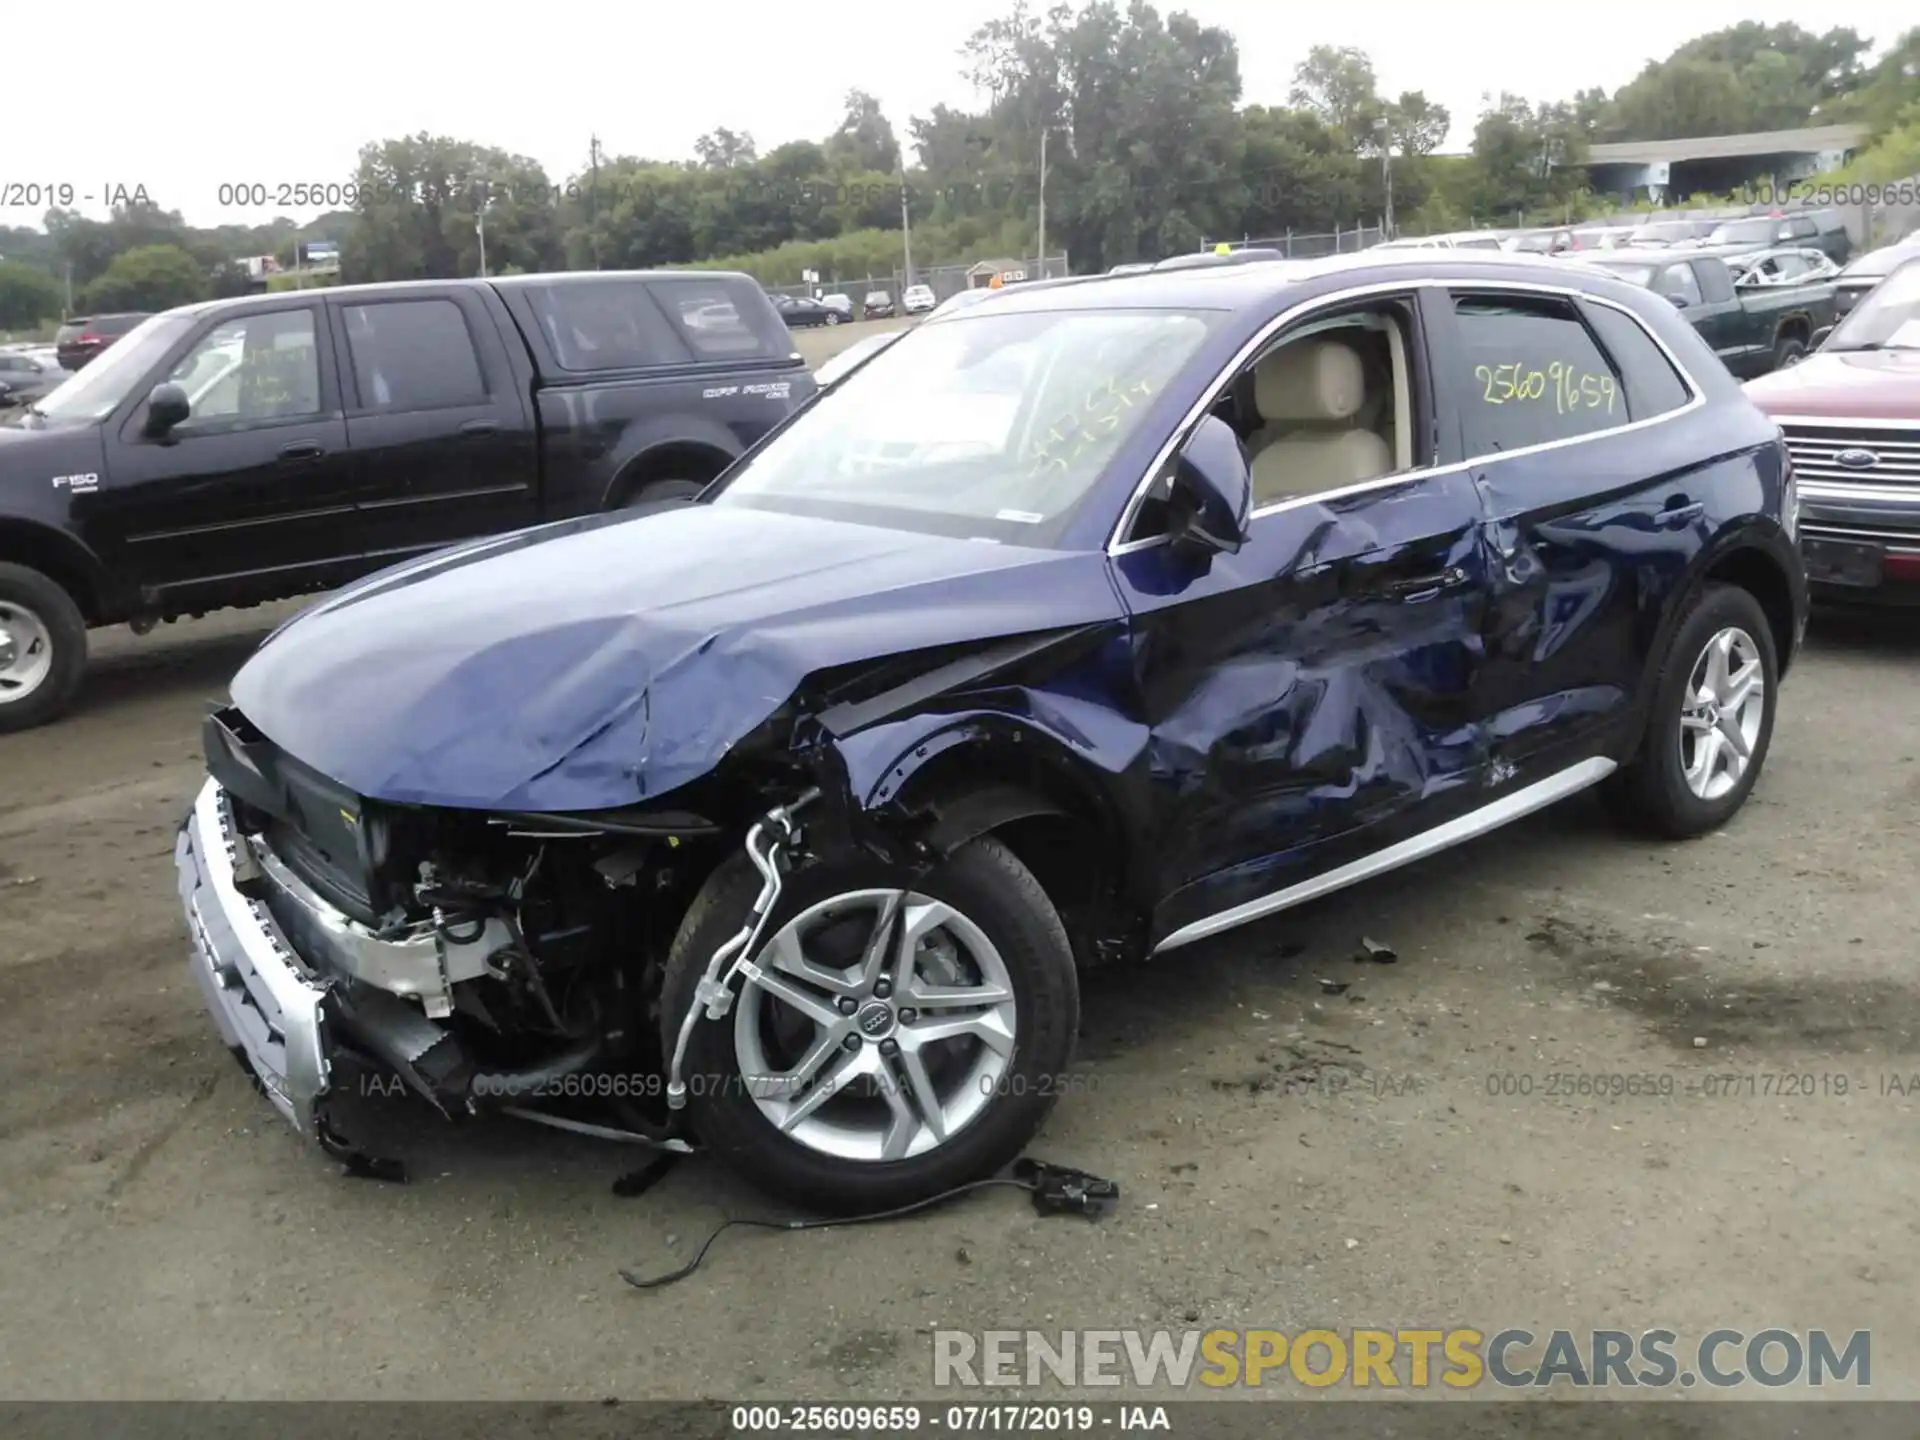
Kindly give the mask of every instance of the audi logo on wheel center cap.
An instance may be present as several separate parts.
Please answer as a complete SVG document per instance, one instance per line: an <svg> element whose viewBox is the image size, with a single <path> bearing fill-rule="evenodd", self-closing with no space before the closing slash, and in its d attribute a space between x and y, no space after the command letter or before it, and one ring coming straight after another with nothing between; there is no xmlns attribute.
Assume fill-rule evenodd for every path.
<svg viewBox="0 0 1920 1440"><path fill-rule="evenodd" d="M881 1038L891 1031L895 1022L894 1012L891 1006L882 1001L871 1001L860 1009L855 1020L859 1029L870 1038Z"/></svg>
<svg viewBox="0 0 1920 1440"><path fill-rule="evenodd" d="M1861 470L1873 468L1879 464L1879 457L1875 452L1862 448L1855 447L1842 450L1835 456L1836 463L1850 469Z"/></svg>

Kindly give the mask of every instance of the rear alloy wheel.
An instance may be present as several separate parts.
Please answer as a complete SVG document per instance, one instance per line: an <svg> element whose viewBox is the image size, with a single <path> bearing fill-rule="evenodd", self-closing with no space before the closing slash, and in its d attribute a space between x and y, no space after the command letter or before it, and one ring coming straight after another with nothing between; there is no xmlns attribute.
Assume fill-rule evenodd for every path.
<svg viewBox="0 0 1920 1440"><path fill-rule="evenodd" d="M824 322L829 326L836 326L842 322L838 312L829 310Z"/></svg>
<svg viewBox="0 0 1920 1440"><path fill-rule="evenodd" d="M1770 744L1777 684L1777 664L1767 617L1751 593L1733 586L1712 583L1702 592L1676 633L1658 684L1639 754L1608 783L1617 813L1674 838L1688 838L1721 826L1741 807L1758 778Z"/></svg>
<svg viewBox="0 0 1920 1440"><path fill-rule="evenodd" d="M703 1141L748 1177L804 1204L838 1213L875 1211L912 1203L994 1172L1018 1155L1048 1111L1070 1057L1078 1016L1077 980L1067 937L1043 889L1013 854L988 837L966 846L930 876L913 877L865 860L817 866L790 876L757 960L758 976L743 980L729 1017L697 1021L684 1070L693 1125ZM744 862L728 862L693 905L672 950L663 993L662 1036L669 1052L706 960L741 924L758 882Z"/></svg>
<svg viewBox="0 0 1920 1440"><path fill-rule="evenodd" d="M0 732L24 730L53 719L67 708L79 688L87 663L86 623L76 604L61 586L40 572L18 565L0 563Z"/></svg>
<svg viewBox="0 0 1920 1440"><path fill-rule="evenodd" d="M1796 336L1787 336L1781 338L1777 343L1774 355L1774 366L1775 370L1788 368L1798 363L1807 353L1807 343Z"/></svg>

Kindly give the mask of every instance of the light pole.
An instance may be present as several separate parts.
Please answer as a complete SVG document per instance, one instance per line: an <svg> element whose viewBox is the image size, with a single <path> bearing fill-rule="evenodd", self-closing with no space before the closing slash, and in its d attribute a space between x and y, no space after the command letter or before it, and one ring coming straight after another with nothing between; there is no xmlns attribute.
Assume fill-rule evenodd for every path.
<svg viewBox="0 0 1920 1440"><path fill-rule="evenodd" d="M1039 161L1038 228L1037 238L1039 278L1043 280L1047 278L1045 185L1046 181L1046 155L1048 128L1043 122L1040 134Z"/></svg>
<svg viewBox="0 0 1920 1440"><path fill-rule="evenodd" d="M1379 136L1382 155L1384 202L1383 227L1384 232L1383 239L1392 239L1394 234L1393 201L1391 166L1391 149L1392 131L1391 118L1383 116L1374 123Z"/></svg>

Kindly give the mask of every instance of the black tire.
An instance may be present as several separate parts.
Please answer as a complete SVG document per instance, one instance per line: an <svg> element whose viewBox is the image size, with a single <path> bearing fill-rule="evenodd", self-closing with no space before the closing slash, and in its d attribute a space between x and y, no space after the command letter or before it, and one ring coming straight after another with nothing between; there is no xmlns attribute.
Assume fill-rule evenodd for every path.
<svg viewBox="0 0 1920 1440"><path fill-rule="evenodd" d="M29 612L37 619L52 653L50 669L30 692L10 700L0 691L0 733L26 730L55 719L71 706L87 670L87 625L79 607L65 589L43 573L21 565L0 562L0 623L4 623L13 608Z"/></svg>
<svg viewBox="0 0 1920 1440"><path fill-rule="evenodd" d="M825 324L829 326L837 326L841 321L838 312L830 311L825 318Z"/></svg>
<svg viewBox="0 0 1920 1440"><path fill-rule="evenodd" d="M682 1073L688 1085L688 1116L697 1135L724 1162L761 1186L802 1205L830 1214L868 1213L913 1203L998 1171L1015 1158L1036 1133L1062 1087L1078 1027L1078 982L1068 936L1044 889L1012 852L989 836L961 848L938 871L916 880L869 857L822 863L789 875L765 933L769 936L801 910L853 889L910 887L954 906L986 934L1006 965L1016 1006L1014 1051L987 1107L946 1142L906 1160L862 1161L837 1158L805 1146L778 1130L740 1083L732 1020L697 1020ZM671 1057L682 1018L713 952L738 932L758 891L758 876L741 856L718 868L689 909L670 952L663 981L661 1019L664 1052Z"/></svg>
<svg viewBox="0 0 1920 1440"><path fill-rule="evenodd" d="M669 478L649 482L637 488L621 502L621 508L632 508L675 500L689 499L699 494L706 487L706 482L691 479Z"/></svg>
<svg viewBox="0 0 1920 1440"><path fill-rule="evenodd" d="M1675 839L1691 838L1720 827L1742 807L1764 767L1777 710L1777 659L1772 634L1765 612L1752 593L1733 585L1709 583L1697 593L1677 628L1659 674L1639 749L1627 764L1608 779L1603 790L1611 812L1624 823ZM1685 779L1680 723L1693 677L1710 640L1729 628L1738 628L1751 638L1762 669L1763 711L1747 767L1730 790L1710 800L1695 794Z"/></svg>
<svg viewBox="0 0 1920 1440"><path fill-rule="evenodd" d="M1797 363L1807 352L1807 342L1797 335L1782 335L1777 341L1773 358L1773 368L1777 370L1787 368Z"/></svg>

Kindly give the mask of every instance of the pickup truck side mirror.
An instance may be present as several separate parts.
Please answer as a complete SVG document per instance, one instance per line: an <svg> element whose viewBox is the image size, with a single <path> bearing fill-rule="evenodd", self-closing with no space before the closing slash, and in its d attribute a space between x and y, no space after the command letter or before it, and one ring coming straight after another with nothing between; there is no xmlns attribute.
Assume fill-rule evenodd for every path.
<svg viewBox="0 0 1920 1440"><path fill-rule="evenodd" d="M1832 333L1835 327L1831 325L1825 325L1814 331L1810 339L1809 350L1818 350Z"/></svg>
<svg viewBox="0 0 1920 1440"><path fill-rule="evenodd" d="M1690 302L1685 295L1677 293L1670 293L1666 296L1675 309L1683 309L1688 308Z"/></svg>
<svg viewBox="0 0 1920 1440"><path fill-rule="evenodd" d="M164 382L153 388L148 398L147 411L142 433L149 439L159 439L187 419L191 409L185 390L178 383Z"/></svg>

